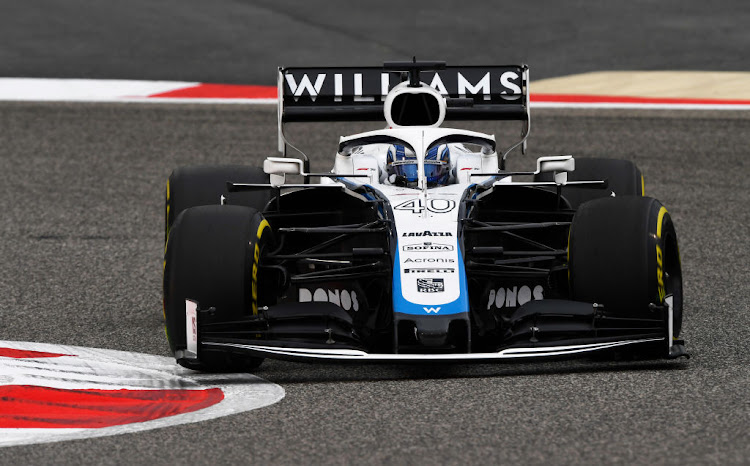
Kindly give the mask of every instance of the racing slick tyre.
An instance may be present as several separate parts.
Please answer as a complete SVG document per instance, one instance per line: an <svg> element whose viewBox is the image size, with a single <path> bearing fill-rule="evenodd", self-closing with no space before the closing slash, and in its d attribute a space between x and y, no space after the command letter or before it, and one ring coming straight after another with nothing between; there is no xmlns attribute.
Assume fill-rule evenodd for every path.
<svg viewBox="0 0 750 466"><path fill-rule="evenodd" d="M608 186L605 190L600 189L568 186L563 188L562 194L570 203L574 210L587 201L603 197L617 197L630 195L643 196L644 192L643 178L641 172L633 162L627 160L600 158L575 158L575 171L568 173L568 181L608 180ZM542 173L535 176L535 181L553 181L553 173Z"/></svg>
<svg viewBox="0 0 750 466"><path fill-rule="evenodd" d="M263 359L234 356L219 352L198 350L198 360L181 358L178 353L187 347L185 325L185 299L197 301L201 309L215 308L215 315L222 321L232 321L258 312L259 302L262 306L274 291L274 286L259 281L259 264L265 248L271 244L271 228L260 212L250 207L219 205L194 207L185 210L178 216L170 232L165 254L163 286L164 308L167 335L171 349L181 365L193 369L209 371L242 371L258 367Z"/></svg>
<svg viewBox="0 0 750 466"><path fill-rule="evenodd" d="M251 191L228 194L226 190L226 183L230 181L242 183L254 183L265 184L269 183L269 178L261 168L238 165L209 165L207 166L193 166L179 167L173 171L168 179L166 189L165 216L165 244L170 229L180 212L188 208L203 205L220 205L222 196L228 198L226 203L232 205L240 205L254 208L262 212L270 197L270 192L266 190Z"/></svg>
<svg viewBox="0 0 750 466"><path fill-rule="evenodd" d="M683 303L681 266L676 232L669 213L658 200L649 197L627 196L598 199L582 204L576 213L571 226L569 240L569 279L573 300L600 304L608 314L637 319L654 319L662 316L667 328L667 300L671 299L673 314L672 324L674 337L678 336L681 328Z"/></svg>

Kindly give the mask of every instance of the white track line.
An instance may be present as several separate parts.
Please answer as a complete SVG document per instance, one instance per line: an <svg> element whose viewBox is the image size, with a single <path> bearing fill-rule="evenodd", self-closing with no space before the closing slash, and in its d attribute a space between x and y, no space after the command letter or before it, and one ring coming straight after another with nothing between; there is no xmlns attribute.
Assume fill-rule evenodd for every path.
<svg viewBox="0 0 750 466"><path fill-rule="evenodd" d="M246 97L213 97L210 93L193 93L201 97L190 97L185 95L204 86L213 89L222 88L222 85L209 85L197 82L118 80L32 78L0 78L0 101L47 102L70 102L188 104L218 104L275 105L278 101L274 98ZM569 102L545 102L542 95L535 100L533 91L531 109L627 109L650 110L750 110L750 104L738 103L687 103L641 102L637 103L611 102L576 102L573 96ZM181 95L173 97L164 96L165 93L177 93ZM248 95L252 95L253 91L248 91ZM542 86L545 91L551 90Z"/></svg>

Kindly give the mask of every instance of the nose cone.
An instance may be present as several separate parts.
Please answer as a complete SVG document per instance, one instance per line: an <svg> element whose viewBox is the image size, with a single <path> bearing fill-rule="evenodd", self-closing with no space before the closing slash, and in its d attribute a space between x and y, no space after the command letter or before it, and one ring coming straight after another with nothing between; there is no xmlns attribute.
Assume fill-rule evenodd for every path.
<svg viewBox="0 0 750 466"><path fill-rule="evenodd" d="M431 318L420 319L415 322L415 334L418 342L424 346L432 348L441 347L445 347L448 342L448 337L450 325L452 320L430 317Z"/></svg>
<svg viewBox="0 0 750 466"><path fill-rule="evenodd" d="M402 315L404 319L397 319L397 326L398 332L397 337L398 353L416 353L451 352L462 353L469 352L471 347L471 337L468 313L462 313L445 316L434 315L424 316Z"/></svg>

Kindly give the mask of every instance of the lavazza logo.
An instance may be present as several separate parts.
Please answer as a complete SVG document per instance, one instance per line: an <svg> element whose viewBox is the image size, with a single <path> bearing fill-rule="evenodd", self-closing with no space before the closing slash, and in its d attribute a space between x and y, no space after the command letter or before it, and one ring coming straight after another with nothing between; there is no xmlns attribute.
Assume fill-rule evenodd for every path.
<svg viewBox="0 0 750 466"><path fill-rule="evenodd" d="M423 252L446 251L453 251L454 249L453 245L428 242L418 244L404 245L402 249L406 252Z"/></svg>
<svg viewBox="0 0 750 466"><path fill-rule="evenodd" d="M421 232L404 232L401 237L451 237L454 235L450 232L438 232L425 231Z"/></svg>

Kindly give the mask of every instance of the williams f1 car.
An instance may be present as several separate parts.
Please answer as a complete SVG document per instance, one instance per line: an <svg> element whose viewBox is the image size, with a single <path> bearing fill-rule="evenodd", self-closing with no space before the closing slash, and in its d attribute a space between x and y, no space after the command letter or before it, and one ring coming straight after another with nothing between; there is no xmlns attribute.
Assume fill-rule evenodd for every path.
<svg viewBox="0 0 750 466"><path fill-rule="evenodd" d="M450 67L441 62L412 61L361 68L280 68L278 74L279 157L268 157L261 166L183 166L171 172L166 189L166 241L163 282L164 309L169 345L179 365L200 370L245 370L256 366L266 357L301 361L430 362L510 361L603 354L630 354L648 358L674 358L687 355L680 334L683 305L681 269L677 238L671 216L658 200L644 196L642 172L630 161L560 155L539 157L533 170L516 172L505 167L508 154L516 148L525 152L530 125L528 68L524 66ZM377 129L340 138L330 172L312 173L308 157L289 143L284 128L289 122L371 121ZM494 135L443 126L444 121L517 120L522 128L520 140L499 152Z"/></svg>

